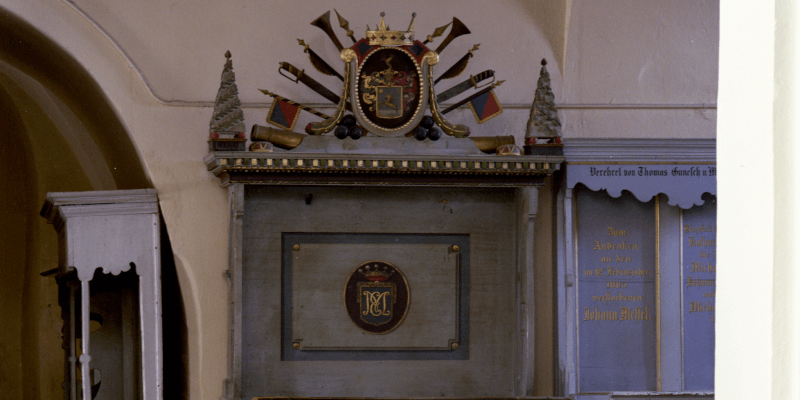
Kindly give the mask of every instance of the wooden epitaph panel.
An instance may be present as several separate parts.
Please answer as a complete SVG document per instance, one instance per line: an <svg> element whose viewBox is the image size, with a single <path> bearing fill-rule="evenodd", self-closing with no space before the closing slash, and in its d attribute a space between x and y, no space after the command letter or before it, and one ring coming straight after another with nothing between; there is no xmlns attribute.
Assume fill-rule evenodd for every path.
<svg viewBox="0 0 800 400"><path fill-rule="evenodd" d="M441 350L452 359L451 350L461 348L460 357L465 359L468 342L459 344L460 319L467 323L468 313L459 314L460 295L468 296L468 285L461 285L459 262L461 254L469 251L468 238L462 235L392 234L355 235L351 234L285 234L283 243L291 248L292 262L284 268L284 323L285 330L283 335L284 359L293 360L303 359L304 350L350 351L367 350L406 350L405 354L427 350ZM390 265L390 273L385 273L384 263ZM371 270L378 270L373 276L365 277ZM370 302L365 293L376 300ZM383 280L382 273L390 276ZM462 307L469 307L465 300ZM469 335L465 328L463 336Z"/></svg>
<svg viewBox="0 0 800 400"><path fill-rule="evenodd" d="M517 193L514 189L427 188L416 190L397 188L295 187L246 186L243 193L242 258L241 399L289 393L295 396L368 397L372 396L425 397L436 393L447 397L515 395L514 362L517 329L516 212ZM399 268L409 283L410 297L406 318L395 330L379 335L361 331L349 320L342 297L349 275L363 262L380 259Z"/></svg>
<svg viewBox="0 0 800 400"><path fill-rule="evenodd" d="M481 143L493 143L498 137L469 139L444 137L437 141L367 137L352 141L305 135L296 149L267 152L213 152L205 158L208 169L229 189L231 227L229 284L231 325L229 371L225 384L225 399L237 399L264 396L333 397L497 397L524 396L534 392L534 229L539 197L536 188L562 166L563 156L525 156L486 154ZM344 300L333 300L332 293L345 290L345 276L371 260L370 267L395 265L408 282L407 316L393 329L376 329L385 339L353 340L342 327L354 328ZM328 263L332 267L316 274L295 271L295 244L302 250L309 244L341 244L332 259L318 258L313 264ZM368 284L372 268L355 279L375 300L395 298L391 283ZM362 260L345 260L346 246L379 245L378 253ZM430 263L424 258L444 255L451 259ZM383 316L372 315L367 323L383 324ZM318 308L322 315L309 316L305 307ZM320 237L345 238L337 242L314 241ZM402 312L402 308L382 308L380 312ZM422 277L424 268L437 269ZM295 305L296 295L306 298ZM377 333L361 331L362 336Z"/></svg>
<svg viewBox="0 0 800 400"><path fill-rule="evenodd" d="M655 221L654 200L643 204L628 194L615 199L603 193L583 189L577 192L577 229L578 273L579 383L581 392L640 391L656 391L657 365L656 316Z"/></svg>
<svg viewBox="0 0 800 400"><path fill-rule="evenodd" d="M716 256L716 236L717 232L716 213L716 199L705 202L706 204L683 211L681 220L683 267L682 291L683 335L683 377L686 390L714 390L715 316L716 274L717 267Z"/></svg>

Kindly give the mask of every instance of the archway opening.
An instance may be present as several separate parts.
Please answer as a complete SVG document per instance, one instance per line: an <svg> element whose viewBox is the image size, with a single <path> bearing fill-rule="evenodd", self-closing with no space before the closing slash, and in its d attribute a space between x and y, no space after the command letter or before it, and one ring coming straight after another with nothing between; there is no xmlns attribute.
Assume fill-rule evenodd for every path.
<svg viewBox="0 0 800 400"><path fill-rule="evenodd" d="M57 233L38 214L47 192L153 188L132 140L110 101L88 71L71 55L27 22L0 9L0 114L5 115L0 156L0 205L6 212L0 214L0 230L5 246L0 247L0 270L5 278L0 283L0 316L8 328L0 332L0 385L9 398L51 399L61 397L64 366L61 325L62 311L59 305L55 280L39 274L58 266ZM164 281L163 293L165 344L165 366L170 366L170 383L165 378L165 393L184 394L185 322L178 283L168 239L165 228L162 233Z"/></svg>

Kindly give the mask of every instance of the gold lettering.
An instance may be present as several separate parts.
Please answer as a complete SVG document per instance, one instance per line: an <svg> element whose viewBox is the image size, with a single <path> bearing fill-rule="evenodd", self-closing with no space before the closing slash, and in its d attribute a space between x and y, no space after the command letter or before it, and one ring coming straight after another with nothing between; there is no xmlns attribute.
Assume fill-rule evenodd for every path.
<svg viewBox="0 0 800 400"><path fill-rule="evenodd" d="M684 225L684 230L683 228L684 233L699 233L712 232L716 232L716 225L702 225L695 227L693 227L689 225Z"/></svg>
<svg viewBox="0 0 800 400"><path fill-rule="evenodd" d="M619 262L631 262L631 257L627 257L623 256L621 257L620 255L616 255L616 261Z"/></svg>
<svg viewBox="0 0 800 400"><path fill-rule="evenodd" d="M688 276L690 277L687 277L687 282L686 287L701 286L716 286L716 280L714 279L701 279L693 278L692 276Z"/></svg>
<svg viewBox="0 0 800 400"><path fill-rule="evenodd" d="M649 311L649 307L637 307L632 310L631 308L627 307L620 307L620 316L619 321L629 320L632 321L650 321Z"/></svg>
<svg viewBox="0 0 800 400"><path fill-rule="evenodd" d="M704 264L697 262L691 262L691 269L690 273L705 272L716 272L716 265L713 265L709 263Z"/></svg>
<svg viewBox="0 0 800 400"><path fill-rule="evenodd" d="M614 320L618 320L618 311L606 311L600 312L596 306L594 311L592 311L588 308L585 309L584 321L601 320L599 321Z"/></svg>
<svg viewBox="0 0 800 400"><path fill-rule="evenodd" d="M605 302L606 303L610 301L629 301L633 302L638 301L642 301L642 296L640 295L627 296L620 292L618 295L612 295L609 291L605 295L601 296L592 296L593 301Z"/></svg>
<svg viewBox="0 0 800 400"><path fill-rule="evenodd" d="M649 276L649 270L636 269L636 270L631 269L629 270L621 270L615 267L607 267L607 275L610 276Z"/></svg>
<svg viewBox="0 0 800 400"><path fill-rule="evenodd" d="M610 242L601 243L600 241L594 241L594 246L592 250L638 250L638 244L632 244L625 242L627 241L622 241L622 243L613 244Z"/></svg>
<svg viewBox="0 0 800 400"><path fill-rule="evenodd" d="M363 291L362 294L364 296L366 304L366 310L362 311L362 315L380 316L383 315L391 315L391 308L387 308L387 299L389 292L379 292Z"/></svg>
<svg viewBox="0 0 800 400"><path fill-rule="evenodd" d="M694 302L690 302L690 308L689 312L691 313L696 312L715 312L715 305L710 303L710 301L708 301L704 304L701 302L696 302L692 301Z"/></svg>
<svg viewBox="0 0 800 400"><path fill-rule="evenodd" d="M689 236L689 247L715 247L716 245L716 240L707 240L704 236L697 239L693 236Z"/></svg>
<svg viewBox="0 0 800 400"><path fill-rule="evenodd" d="M612 262L612 258L610 257L601 257L601 262Z"/></svg>
<svg viewBox="0 0 800 400"><path fill-rule="evenodd" d="M614 230L613 227L608 227L608 235L606 236L626 236L626 231L624 230Z"/></svg>
<svg viewBox="0 0 800 400"><path fill-rule="evenodd" d="M594 271L589 269L590 270L585 270L584 273L585 276L592 276L594 275Z"/></svg>
<svg viewBox="0 0 800 400"><path fill-rule="evenodd" d="M389 316L387 315L391 315L391 310L389 309L387 309L387 298L388 292L384 292L380 297L382 298L383 306L382 315Z"/></svg>
<svg viewBox="0 0 800 400"><path fill-rule="evenodd" d="M625 281L607 281L607 288L626 288L627 284L627 282Z"/></svg>

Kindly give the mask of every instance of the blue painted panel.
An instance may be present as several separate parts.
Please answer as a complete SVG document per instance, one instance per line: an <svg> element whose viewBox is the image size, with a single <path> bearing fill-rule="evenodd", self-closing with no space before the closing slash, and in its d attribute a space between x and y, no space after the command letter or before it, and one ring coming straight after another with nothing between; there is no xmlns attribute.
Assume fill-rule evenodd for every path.
<svg viewBox="0 0 800 400"><path fill-rule="evenodd" d="M661 193L667 195L669 205L676 205L684 209L703 204L702 195L708 193L716 195L716 166L704 164L691 165L685 164L598 164L594 165L570 164L567 167L567 179L568 187L572 188L578 183L582 183L593 190L605 190L613 197L619 197L623 190L631 191L639 201L649 201L655 196Z"/></svg>
<svg viewBox="0 0 800 400"><path fill-rule="evenodd" d="M655 212L654 201L642 203L626 192L616 199L603 192L594 192L580 187L576 190L578 266L578 334L579 338L578 379L580 392L636 391L656 391L657 360L656 351L655 254Z"/></svg>
<svg viewBox="0 0 800 400"><path fill-rule="evenodd" d="M714 390L715 310L716 272L716 199L708 201L702 206L683 211L682 229L683 279L683 313L684 327L683 340L684 380L685 390Z"/></svg>

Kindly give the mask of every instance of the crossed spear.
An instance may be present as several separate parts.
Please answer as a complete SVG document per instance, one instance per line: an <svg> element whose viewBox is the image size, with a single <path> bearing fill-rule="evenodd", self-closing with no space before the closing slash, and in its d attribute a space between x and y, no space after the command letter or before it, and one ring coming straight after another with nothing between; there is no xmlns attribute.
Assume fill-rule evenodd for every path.
<svg viewBox="0 0 800 400"><path fill-rule="evenodd" d="M301 70L287 62L280 62L279 74L296 83L300 82L334 104L338 104L341 98L333 92ZM427 44L444 34L448 27L453 25L448 34L435 51L440 54L453 39L472 32L459 20L455 16L451 22L435 29L433 33L427 37L423 44ZM494 71L487 70L464 81L454 86L437 96L437 102L441 103L462 93L472 88L479 88L479 81L494 77ZM302 39L297 39L299 44L308 55L312 65L316 70L323 74L336 77L344 82L344 77L340 74L318 54ZM474 52L479 49L479 44L475 44L471 50L435 80L434 85L444 79L450 79L459 76L465 69ZM339 51L345 49L332 29L329 10L310 23L325 32ZM328 116L312 108L263 89L258 89L265 94L326 119ZM346 31L346 35L356 44L354 33L349 27L349 22L335 10L340 26ZM461 105L481 95L486 91L481 91L458 103ZM347 110L352 112L352 107L349 102L345 104ZM451 111L458 107L449 107L443 114ZM289 72L293 77L283 73L283 71ZM492 84L492 88L500 84Z"/></svg>

